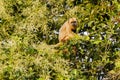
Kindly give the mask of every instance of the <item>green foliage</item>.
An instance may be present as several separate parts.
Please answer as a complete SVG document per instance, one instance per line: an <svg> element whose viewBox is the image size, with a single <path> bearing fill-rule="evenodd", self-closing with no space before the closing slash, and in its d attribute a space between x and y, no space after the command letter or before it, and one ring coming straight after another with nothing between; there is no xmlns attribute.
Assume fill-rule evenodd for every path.
<svg viewBox="0 0 120 80"><path fill-rule="evenodd" d="M91 80L92 78L92 80L97 79L97 78L99 75L99 73L104 72L104 74L105 74L111 70L116 66L117 67L115 68L119 67L119 61L116 62L116 65L114 64L115 62L116 59L117 61L118 54L120 51L113 51L112 43L108 41L104 40L89 40L84 38L84 39L79 38L75 38L73 39L72 39L66 43L65 42L64 46L60 47L60 51L62 50L63 52L62 53L65 58L70 59L71 64L72 63L71 67L74 71L75 68L77 71L77 76L74 76L75 79L79 79L83 78L84 79L85 77L85 80L88 78ZM67 50L67 51L64 50L68 49ZM83 76L80 76L81 74ZM80 75L78 75L79 73ZM77 52L74 52L75 51Z"/></svg>
<svg viewBox="0 0 120 80"><path fill-rule="evenodd" d="M0 0L0 67L1 65L0 72L0 79L12 80L16 79L21 80L27 79L38 80L50 80L48 79L57 80L99 80L100 76L112 80L116 80L120 79L120 51L120 17L119 19L120 11L120 4L119 0L58 0L4 0ZM64 22L71 17L76 17L78 21L78 27L76 32L78 35L61 46L57 49L54 49L54 44L58 43L58 33L59 29Z"/></svg>
<svg viewBox="0 0 120 80"><path fill-rule="evenodd" d="M4 50L0 50L4 52L1 52L0 55L0 64L1 68L0 73L0 79L18 79L22 80L25 79L35 79L42 80L40 79L46 80L56 78L60 78L58 77L65 79L69 77L69 69L68 62L61 58L58 54L56 55L54 51L55 50L51 51L51 48L45 44L41 44L41 46L37 45L33 47L22 45L24 44L15 45L11 48L12 47L6 44L3 45L8 47L1 48ZM37 53L36 51L37 49ZM49 53L50 52L52 53Z"/></svg>

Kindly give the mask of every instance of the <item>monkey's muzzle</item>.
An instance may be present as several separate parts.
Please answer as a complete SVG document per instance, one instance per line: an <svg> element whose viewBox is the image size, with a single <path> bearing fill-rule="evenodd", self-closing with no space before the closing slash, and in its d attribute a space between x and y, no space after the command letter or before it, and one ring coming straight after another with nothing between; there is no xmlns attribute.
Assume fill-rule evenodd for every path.
<svg viewBox="0 0 120 80"><path fill-rule="evenodd" d="M71 22L72 26L77 27L77 22L75 21L73 21Z"/></svg>

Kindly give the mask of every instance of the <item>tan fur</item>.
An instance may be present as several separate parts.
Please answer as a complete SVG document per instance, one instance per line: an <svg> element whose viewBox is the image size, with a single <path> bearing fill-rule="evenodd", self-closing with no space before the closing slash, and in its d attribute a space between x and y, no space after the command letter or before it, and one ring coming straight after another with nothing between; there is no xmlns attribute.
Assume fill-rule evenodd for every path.
<svg viewBox="0 0 120 80"><path fill-rule="evenodd" d="M64 23L61 27L59 31L59 42L65 42L71 38L74 37L75 33L71 30L75 30L77 26L77 22L76 18L70 18L69 20Z"/></svg>

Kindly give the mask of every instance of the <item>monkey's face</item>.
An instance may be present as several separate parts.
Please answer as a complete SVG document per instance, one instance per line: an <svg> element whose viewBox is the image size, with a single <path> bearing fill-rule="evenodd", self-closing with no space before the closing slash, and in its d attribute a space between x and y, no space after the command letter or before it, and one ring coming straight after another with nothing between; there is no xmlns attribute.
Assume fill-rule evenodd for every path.
<svg viewBox="0 0 120 80"><path fill-rule="evenodd" d="M69 21L70 26L71 24L71 29L74 30L77 28L77 22L76 18L70 18Z"/></svg>

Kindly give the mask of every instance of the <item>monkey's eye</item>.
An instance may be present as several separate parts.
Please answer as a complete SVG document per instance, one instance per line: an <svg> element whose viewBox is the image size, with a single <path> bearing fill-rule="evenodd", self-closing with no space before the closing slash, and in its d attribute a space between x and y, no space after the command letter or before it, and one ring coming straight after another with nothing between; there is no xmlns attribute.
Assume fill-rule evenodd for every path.
<svg viewBox="0 0 120 80"><path fill-rule="evenodd" d="M72 21L71 23L76 23L76 21Z"/></svg>

